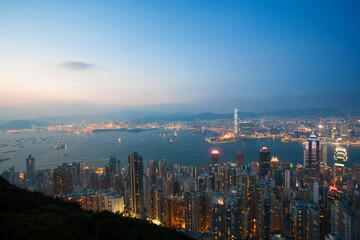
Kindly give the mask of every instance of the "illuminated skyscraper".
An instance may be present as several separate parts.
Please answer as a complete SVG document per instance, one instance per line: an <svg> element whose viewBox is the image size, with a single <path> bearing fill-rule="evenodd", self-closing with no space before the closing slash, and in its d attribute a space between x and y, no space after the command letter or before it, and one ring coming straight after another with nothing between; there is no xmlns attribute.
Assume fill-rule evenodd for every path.
<svg viewBox="0 0 360 240"><path fill-rule="evenodd" d="M162 219L162 203L163 201L162 196L162 192L159 188L155 186L151 186L148 190L149 191L148 198L149 198L148 203L148 208L147 206L148 212L147 217L149 218L160 222Z"/></svg>
<svg viewBox="0 0 360 240"><path fill-rule="evenodd" d="M271 238L270 231L271 233L271 195L268 193L264 193L261 199L261 239L268 240L272 239Z"/></svg>
<svg viewBox="0 0 360 240"><path fill-rule="evenodd" d="M35 158L31 155L29 155L26 159L26 177L27 181L31 184L34 184L35 178Z"/></svg>
<svg viewBox="0 0 360 240"><path fill-rule="evenodd" d="M292 235L293 239L299 240L303 240L306 239L307 233L307 226L306 222L307 214L307 203L301 200L294 200L291 202L290 209L291 218L292 226Z"/></svg>
<svg viewBox="0 0 360 240"><path fill-rule="evenodd" d="M200 228L200 204L199 200L200 200L199 196L196 192L192 192L190 193L188 192L184 194L184 207L185 229L195 232L199 232Z"/></svg>
<svg viewBox="0 0 360 240"><path fill-rule="evenodd" d="M211 165L220 164L220 152L217 150L213 150L211 153Z"/></svg>
<svg viewBox="0 0 360 240"><path fill-rule="evenodd" d="M234 109L234 134L237 135L238 135L239 132L237 131L239 130L238 123L238 115L239 109L235 108Z"/></svg>
<svg viewBox="0 0 360 240"><path fill-rule="evenodd" d="M73 185L71 180L71 176L69 171L69 167L68 165L64 163L64 164L58 166L53 172L54 183L54 187L55 195L66 195L72 192L73 190Z"/></svg>
<svg viewBox="0 0 360 240"><path fill-rule="evenodd" d="M238 207L236 195L230 195L230 193L227 197L225 204L225 214L224 218L225 224L225 232L224 230L225 235L225 239L234 240L240 239L239 238L239 207Z"/></svg>
<svg viewBox="0 0 360 240"><path fill-rule="evenodd" d="M320 147L321 145L320 154L320 165L327 166L327 146L328 144L326 142L320 141Z"/></svg>
<svg viewBox="0 0 360 240"><path fill-rule="evenodd" d="M320 215L319 206L316 204L309 204L311 203L307 204L307 223L307 230L308 228L307 235L307 239L312 240L318 240L320 236Z"/></svg>
<svg viewBox="0 0 360 240"><path fill-rule="evenodd" d="M213 239L225 239L225 208L224 199L220 196L215 196L217 197L213 197L212 203L211 220L211 231L213 235Z"/></svg>
<svg viewBox="0 0 360 240"><path fill-rule="evenodd" d="M304 151L304 165L306 170L307 170L310 177L315 177L319 176L320 170L320 142L316 135L311 135L307 140L307 142L303 145L305 146Z"/></svg>
<svg viewBox="0 0 360 240"><path fill-rule="evenodd" d="M271 181L274 177L274 171L278 170L279 164L279 159L276 157L272 157L271 160L271 164L270 177Z"/></svg>
<svg viewBox="0 0 360 240"><path fill-rule="evenodd" d="M341 147L337 147L335 151L334 158L334 178L335 186L341 189L342 186L341 185L342 179L345 174L345 170L347 166L347 160L348 158L346 149Z"/></svg>
<svg viewBox="0 0 360 240"><path fill-rule="evenodd" d="M266 176L270 171L270 165L271 167L270 158L270 152L268 148L264 147L261 150L260 148L259 157L259 174L260 178L262 178Z"/></svg>
<svg viewBox="0 0 360 240"><path fill-rule="evenodd" d="M128 157L129 174L130 182L130 206L134 215L142 216L144 212L144 201L143 178L143 158L136 152L132 152Z"/></svg>

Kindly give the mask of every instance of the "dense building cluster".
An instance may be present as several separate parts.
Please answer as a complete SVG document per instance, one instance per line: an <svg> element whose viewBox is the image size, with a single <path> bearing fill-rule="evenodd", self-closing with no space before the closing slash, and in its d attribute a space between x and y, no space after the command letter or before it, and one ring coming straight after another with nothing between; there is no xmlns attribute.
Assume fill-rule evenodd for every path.
<svg viewBox="0 0 360 240"><path fill-rule="evenodd" d="M35 191L39 191L64 199L78 202L84 209L96 211L106 210L122 214L126 216L145 219L169 228L180 228L189 233L201 233L202 238L226 239L360 239L360 190L358 186L360 178L360 164L354 164L353 170L347 166L347 150L338 146L334 156L334 167L329 167L326 161L326 145L323 145L317 136L311 135L304 145L304 164L295 166L287 162L282 162L276 157L271 157L270 149L264 147L260 149L258 162L244 163L244 154L240 151L234 154L234 162L224 162L218 149L211 151L210 165L186 166L168 166L165 159L157 161L151 159L146 167L142 157L136 152L129 154L126 168L121 168L116 156L112 156L104 168L94 168L83 162L68 164L61 164L54 170L35 170L35 158L30 155L26 160L26 173L16 173L14 167L4 172L3 176L11 182Z"/></svg>

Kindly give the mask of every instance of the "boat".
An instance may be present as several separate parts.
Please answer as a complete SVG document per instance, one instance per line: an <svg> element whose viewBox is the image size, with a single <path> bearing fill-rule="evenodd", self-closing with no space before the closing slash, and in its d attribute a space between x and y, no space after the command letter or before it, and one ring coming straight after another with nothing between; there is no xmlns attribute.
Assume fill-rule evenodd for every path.
<svg viewBox="0 0 360 240"><path fill-rule="evenodd" d="M3 153L5 153L16 152L16 150L14 149L10 150L4 150Z"/></svg>
<svg viewBox="0 0 360 240"><path fill-rule="evenodd" d="M61 144L62 145L58 145L54 146L54 148L55 150L60 149L65 149L66 150L67 149L67 145Z"/></svg>

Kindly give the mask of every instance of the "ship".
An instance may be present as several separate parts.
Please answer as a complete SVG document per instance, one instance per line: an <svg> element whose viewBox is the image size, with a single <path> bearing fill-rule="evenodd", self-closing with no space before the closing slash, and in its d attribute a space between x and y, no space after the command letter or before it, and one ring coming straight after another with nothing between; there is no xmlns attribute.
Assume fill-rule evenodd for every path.
<svg viewBox="0 0 360 240"><path fill-rule="evenodd" d="M65 149L66 150L67 149L67 145L61 144L63 145L58 145L54 146L54 148L55 150L60 149Z"/></svg>
<svg viewBox="0 0 360 240"><path fill-rule="evenodd" d="M16 152L16 150L14 149L10 150L4 150L3 153L5 153Z"/></svg>

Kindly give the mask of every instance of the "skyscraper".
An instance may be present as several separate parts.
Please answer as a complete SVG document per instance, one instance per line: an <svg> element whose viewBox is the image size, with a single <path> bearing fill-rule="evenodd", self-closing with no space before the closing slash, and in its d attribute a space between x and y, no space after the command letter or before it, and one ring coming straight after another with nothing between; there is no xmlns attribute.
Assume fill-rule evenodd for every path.
<svg viewBox="0 0 360 240"><path fill-rule="evenodd" d="M290 210L292 226L292 235L293 239L300 240L306 239L307 233L307 226L306 222L307 214L307 205L305 201L299 200L293 200L290 205Z"/></svg>
<svg viewBox="0 0 360 240"><path fill-rule="evenodd" d="M271 181L274 177L274 171L278 170L279 164L279 159L276 157L272 157L271 160L271 164L270 177Z"/></svg>
<svg viewBox="0 0 360 240"><path fill-rule="evenodd" d="M166 161L165 159L161 159L159 162L159 167L158 169L159 173L159 177L162 178L166 178L167 170L167 166Z"/></svg>
<svg viewBox="0 0 360 240"><path fill-rule="evenodd" d="M265 192L261 198L261 227L260 225L261 231L261 239L267 240L271 239L271 234L270 236L271 228L271 194Z"/></svg>
<svg viewBox="0 0 360 240"><path fill-rule="evenodd" d="M243 163L244 165L244 153L241 152L241 151L237 151L239 152L236 152L236 161L237 167L240 167Z"/></svg>
<svg viewBox="0 0 360 240"><path fill-rule="evenodd" d="M345 175L345 170L347 166L347 160L348 158L346 149L341 147L337 147L334 154L334 180L335 186L341 189L342 189L342 184L341 184L343 176Z"/></svg>
<svg viewBox="0 0 360 240"><path fill-rule="evenodd" d="M220 196L215 196L217 197L213 197L212 203L211 220L211 231L213 235L213 239L224 239L225 237L225 208L224 199Z"/></svg>
<svg viewBox="0 0 360 240"><path fill-rule="evenodd" d="M262 178L266 176L270 171L270 165L271 167L270 158L270 152L268 148L264 147L261 150L260 148L259 157L259 174L260 178Z"/></svg>
<svg viewBox="0 0 360 240"><path fill-rule="evenodd" d="M54 189L55 195L66 195L72 192L73 190L73 186L71 176L69 171L69 167L65 162L63 165L59 164L57 168L53 170Z"/></svg>
<svg viewBox="0 0 360 240"><path fill-rule="evenodd" d="M303 145L305 146L304 151L304 165L306 170L307 170L310 177L315 177L319 176L320 168L320 142L316 135L311 135L307 140L307 142Z"/></svg>
<svg viewBox="0 0 360 240"><path fill-rule="evenodd" d="M220 164L220 152L217 150L213 150L211 153L211 165Z"/></svg>
<svg viewBox="0 0 360 240"><path fill-rule="evenodd" d="M234 109L234 134L237 135L238 135L239 132L237 131L239 130L238 123L238 115L239 109L235 108Z"/></svg>
<svg viewBox="0 0 360 240"><path fill-rule="evenodd" d="M320 147L321 145L320 154L320 165L325 166L327 166L327 146L328 144L326 142L322 141L320 141Z"/></svg>
<svg viewBox="0 0 360 240"><path fill-rule="evenodd" d="M35 158L31 155L29 155L26 159L26 178L29 184L34 184L35 178Z"/></svg>
<svg viewBox="0 0 360 240"><path fill-rule="evenodd" d="M192 192L190 193L188 192L184 194L184 208L185 228L190 231L198 232L200 229L200 215L199 200L200 200L198 195L197 192Z"/></svg>
<svg viewBox="0 0 360 240"><path fill-rule="evenodd" d="M110 156L109 165L110 163L110 169L112 174L115 175L118 173L118 167L121 167L119 166L118 165L116 155L115 156L114 154Z"/></svg>
<svg viewBox="0 0 360 240"><path fill-rule="evenodd" d="M144 201L143 178L143 158L136 152L132 152L128 157L129 174L130 184L130 206L133 214L137 216L142 216L144 212Z"/></svg>

